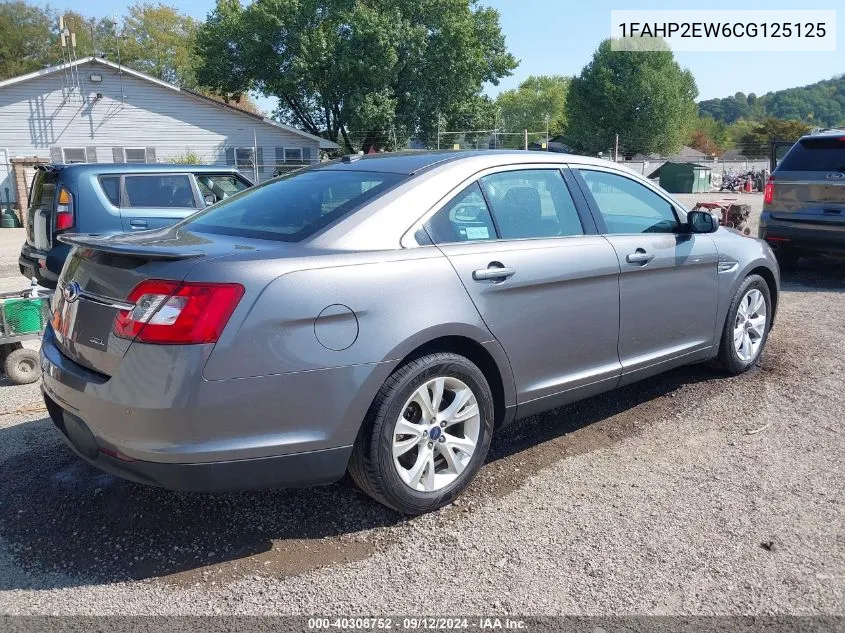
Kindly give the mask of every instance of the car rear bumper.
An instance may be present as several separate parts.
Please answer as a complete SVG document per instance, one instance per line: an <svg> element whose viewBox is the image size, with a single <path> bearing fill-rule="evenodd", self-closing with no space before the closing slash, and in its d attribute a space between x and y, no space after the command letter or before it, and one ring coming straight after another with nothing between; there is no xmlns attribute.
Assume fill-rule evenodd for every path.
<svg viewBox="0 0 845 633"><path fill-rule="evenodd" d="M199 492L218 492L268 488L285 488L311 486L335 482L344 475L353 446L260 458L200 463L163 463L129 459L117 453L111 454L104 453L92 432L80 418L63 409L44 390L44 399L51 418L69 447L81 458L92 466L119 477L140 483L160 486L172 490Z"/></svg>
<svg viewBox="0 0 845 633"><path fill-rule="evenodd" d="M42 251L24 242L19 259L19 267L21 274L28 278L35 277L42 286L55 287L69 249L66 245L58 246L48 251Z"/></svg>
<svg viewBox="0 0 845 633"><path fill-rule="evenodd" d="M788 221L772 217L771 212L765 211L761 215L759 226L759 237L767 241L774 250L790 250L811 252L840 253L845 252L845 223L837 224L816 224Z"/></svg>
<svg viewBox="0 0 845 633"><path fill-rule="evenodd" d="M317 485L336 481L344 475L356 435L376 391L392 369L388 363L231 380L207 381L199 375L210 346L169 346L133 345L112 377L95 373L72 361L60 351L49 326L41 346L44 396L53 421L71 447L90 464L121 477L180 490L215 491Z"/></svg>

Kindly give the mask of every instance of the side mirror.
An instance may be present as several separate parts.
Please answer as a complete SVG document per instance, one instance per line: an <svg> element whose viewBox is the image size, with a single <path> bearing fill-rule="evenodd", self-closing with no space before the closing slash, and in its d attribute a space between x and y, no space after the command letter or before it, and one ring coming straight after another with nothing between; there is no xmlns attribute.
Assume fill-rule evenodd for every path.
<svg viewBox="0 0 845 633"><path fill-rule="evenodd" d="M204 196L204 199L206 206L210 206L216 202L216 198L213 194L209 194Z"/></svg>
<svg viewBox="0 0 845 633"><path fill-rule="evenodd" d="M691 233L712 233L716 231L719 225L715 217L709 212L697 210L688 212L687 218L689 229Z"/></svg>

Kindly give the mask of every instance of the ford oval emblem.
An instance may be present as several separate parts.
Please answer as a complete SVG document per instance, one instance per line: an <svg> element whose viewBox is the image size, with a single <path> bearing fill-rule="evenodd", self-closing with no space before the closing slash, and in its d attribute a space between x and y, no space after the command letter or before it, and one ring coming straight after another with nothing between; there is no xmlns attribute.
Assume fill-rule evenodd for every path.
<svg viewBox="0 0 845 633"><path fill-rule="evenodd" d="M64 300L68 303L72 303L78 300L81 292L80 286L76 281L72 281L63 288L62 293Z"/></svg>
<svg viewBox="0 0 845 633"><path fill-rule="evenodd" d="M836 179L838 180L845 179L845 172L831 172L826 175L827 180L828 179Z"/></svg>

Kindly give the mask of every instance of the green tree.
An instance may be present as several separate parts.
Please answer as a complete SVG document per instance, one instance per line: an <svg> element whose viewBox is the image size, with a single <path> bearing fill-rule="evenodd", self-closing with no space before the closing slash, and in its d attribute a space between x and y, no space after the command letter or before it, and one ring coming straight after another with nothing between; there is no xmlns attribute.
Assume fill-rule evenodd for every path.
<svg viewBox="0 0 845 633"><path fill-rule="evenodd" d="M616 134L619 134L620 153L670 153L679 149L688 138L696 118L697 107L695 102L697 87L690 71L679 67L670 50L611 51L611 39L601 43L592 60L571 83L567 98L568 131L565 137L568 143L585 152L594 153L613 147Z"/></svg>
<svg viewBox="0 0 845 633"><path fill-rule="evenodd" d="M485 108L481 88L486 81L495 84L518 64L507 51L496 11L476 4L474 0L372 0L364 3L345 0L256 0L245 8L236 0L219 0L197 37L197 51L202 61L198 70L199 82L233 97L252 89L280 99L279 117L312 133L320 134L353 150L384 146L384 131L392 129L398 138L418 134L428 141L435 137L439 125L448 127ZM359 141L353 144L349 131L364 132Z"/></svg>
<svg viewBox="0 0 845 633"><path fill-rule="evenodd" d="M696 122L690 139L687 144L692 147L707 154L709 156L715 155L720 156L728 149L733 147L733 140L731 136L730 129L728 125L709 116L701 116Z"/></svg>
<svg viewBox="0 0 845 633"><path fill-rule="evenodd" d="M47 10L19 1L0 2L0 80L35 71L49 64L51 60L51 45L53 41L53 17Z"/></svg>
<svg viewBox="0 0 845 633"><path fill-rule="evenodd" d="M742 126L746 129L737 139L737 145L744 155L755 158L760 158L769 156L771 141L795 141L810 130L811 126L801 121L776 119L772 117L766 117L765 119L750 126Z"/></svg>
<svg viewBox="0 0 845 633"><path fill-rule="evenodd" d="M501 93L496 100L500 115L501 127L508 132L520 132L526 129L532 132L545 131L547 124L550 137L555 137L563 133L566 127L566 97L571 78L558 75L544 76L530 76L515 89Z"/></svg>

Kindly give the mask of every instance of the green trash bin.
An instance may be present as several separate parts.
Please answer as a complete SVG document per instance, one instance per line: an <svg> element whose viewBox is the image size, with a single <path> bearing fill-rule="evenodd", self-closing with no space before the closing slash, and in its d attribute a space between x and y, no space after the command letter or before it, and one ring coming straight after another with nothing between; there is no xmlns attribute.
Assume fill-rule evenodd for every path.
<svg viewBox="0 0 845 633"><path fill-rule="evenodd" d="M10 333L15 335L40 332L46 325L44 309L45 298L27 298L25 299L9 299L3 302L2 306L5 312L6 320Z"/></svg>

